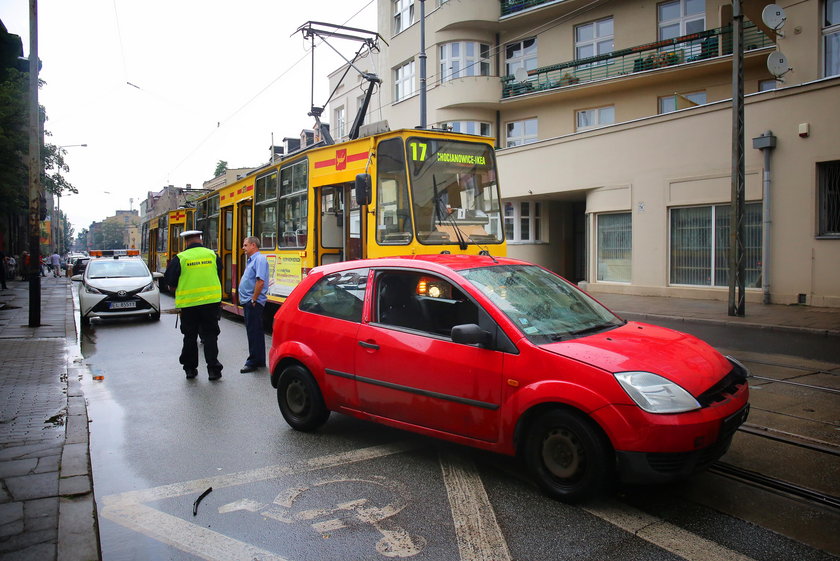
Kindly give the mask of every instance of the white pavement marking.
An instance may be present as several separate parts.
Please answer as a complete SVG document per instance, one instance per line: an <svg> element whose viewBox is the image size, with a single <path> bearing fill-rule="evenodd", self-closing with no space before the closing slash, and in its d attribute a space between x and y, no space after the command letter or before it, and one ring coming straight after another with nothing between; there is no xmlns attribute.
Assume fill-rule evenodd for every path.
<svg viewBox="0 0 840 561"><path fill-rule="evenodd" d="M454 522L460 559L464 561L511 561L511 555L482 482L473 463L466 454L456 455L442 449L439 453L441 467Z"/></svg>
<svg viewBox="0 0 840 561"><path fill-rule="evenodd" d="M689 561L754 561L753 559L683 529L656 517L649 515L630 506L613 501L582 506L582 509L611 524Z"/></svg>
<svg viewBox="0 0 840 561"><path fill-rule="evenodd" d="M217 561L287 561L284 557L229 537L148 506L144 503L198 493L211 486L216 489L251 483L374 459L404 452L416 447L404 444L378 446L310 459L287 466L274 466L168 485L103 497L102 516L136 531L206 560ZM242 502L239 507L255 507L252 503Z"/></svg>

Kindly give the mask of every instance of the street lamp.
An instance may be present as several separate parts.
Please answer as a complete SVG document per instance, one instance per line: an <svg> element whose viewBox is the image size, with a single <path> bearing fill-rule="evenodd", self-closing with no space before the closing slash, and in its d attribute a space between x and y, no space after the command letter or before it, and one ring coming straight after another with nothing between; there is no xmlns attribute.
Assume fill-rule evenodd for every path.
<svg viewBox="0 0 840 561"><path fill-rule="evenodd" d="M60 204L61 194L60 190L57 196L57 204L56 206L57 226L58 224L55 247L56 245L56 253L59 253L61 249L61 239L63 235L63 229L61 223ZM85 147L89 146L85 143L80 144L68 145L62 145L57 147L57 150L62 150L66 148L73 147Z"/></svg>

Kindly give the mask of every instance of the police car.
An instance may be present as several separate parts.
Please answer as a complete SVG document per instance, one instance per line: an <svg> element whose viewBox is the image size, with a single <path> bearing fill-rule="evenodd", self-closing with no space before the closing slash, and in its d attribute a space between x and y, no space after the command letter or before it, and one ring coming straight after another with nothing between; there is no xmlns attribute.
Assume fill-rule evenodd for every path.
<svg viewBox="0 0 840 561"><path fill-rule="evenodd" d="M147 317L154 321L160 320L160 294L155 279L163 278L160 272L151 273L144 261L140 259L138 250L92 250L90 254L90 259L84 273L72 276L71 280L80 282L79 297L81 324L88 325L91 318L112 318L138 316Z"/></svg>

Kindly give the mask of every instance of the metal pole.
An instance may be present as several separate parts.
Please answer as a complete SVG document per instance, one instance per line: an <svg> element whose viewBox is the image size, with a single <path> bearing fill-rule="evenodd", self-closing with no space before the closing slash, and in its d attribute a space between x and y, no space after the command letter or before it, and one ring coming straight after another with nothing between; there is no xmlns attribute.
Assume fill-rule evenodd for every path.
<svg viewBox="0 0 840 561"><path fill-rule="evenodd" d="M426 71L425 33L425 0L420 0L420 52L419 56L420 62L420 128L424 130L427 126L427 117L426 82L427 78Z"/></svg>
<svg viewBox="0 0 840 561"><path fill-rule="evenodd" d="M744 101L743 78L743 15L741 7L741 0L733 0L733 24L732 101L733 105L732 116L732 147L730 235L729 268L729 304L728 315L733 316L745 316L745 265L743 240L744 234L745 195L744 190Z"/></svg>
<svg viewBox="0 0 840 561"><path fill-rule="evenodd" d="M29 246L30 250L29 263L25 270L29 281L29 327L40 327L41 314L40 257L40 222L41 190L40 179L41 171L40 148L40 114L38 98L38 72L39 68L37 12L37 0L29 0L30 12L29 95L29 225Z"/></svg>

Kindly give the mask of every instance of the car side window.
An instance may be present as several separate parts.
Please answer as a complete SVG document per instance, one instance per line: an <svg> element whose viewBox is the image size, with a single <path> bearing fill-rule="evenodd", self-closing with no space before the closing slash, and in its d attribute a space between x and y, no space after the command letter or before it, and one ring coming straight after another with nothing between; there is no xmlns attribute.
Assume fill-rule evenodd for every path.
<svg viewBox="0 0 840 561"><path fill-rule="evenodd" d="M314 284L300 302L299 309L303 311L349 321L361 322L368 273L368 269L354 269L328 275Z"/></svg>
<svg viewBox="0 0 840 561"><path fill-rule="evenodd" d="M448 281L438 277L411 271L384 271L377 276L376 285L376 306L375 313L376 321L381 324L406 328L450 338L452 326L478 322L478 307L462 291Z"/></svg>

